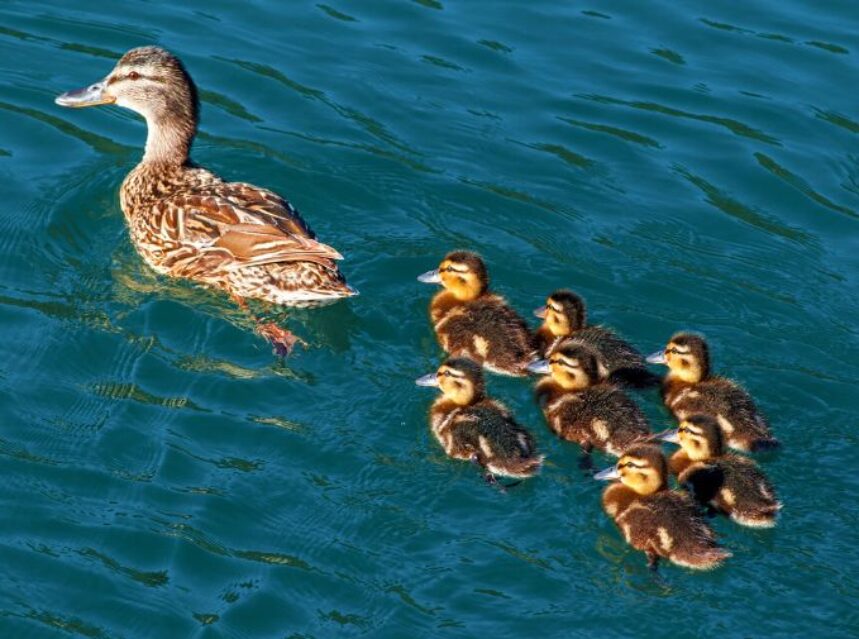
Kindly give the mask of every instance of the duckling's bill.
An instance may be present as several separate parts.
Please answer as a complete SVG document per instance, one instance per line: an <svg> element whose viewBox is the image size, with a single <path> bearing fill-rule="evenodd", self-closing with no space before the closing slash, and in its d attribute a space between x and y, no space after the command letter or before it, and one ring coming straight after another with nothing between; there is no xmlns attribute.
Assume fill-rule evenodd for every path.
<svg viewBox="0 0 859 639"><path fill-rule="evenodd" d="M672 429L654 435L653 439L660 441L677 444L681 443L680 442L679 433L679 429Z"/></svg>
<svg viewBox="0 0 859 639"><path fill-rule="evenodd" d="M549 361L545 359L537 360L530 363L526 366L526 370L531 373L539 375L547 375L551 373L551 369Z"/></svg>
<svg viewBox="0 0 859 639"><path fill-rule="evenodd" d="M431 373L424 375L415 380L416 385L420 386L429 387L439 387L439 383L438 378L436 373Z"/></svg>
<svg viewBox="0 0 859 639"><path fill-rule="evenodd" d="M69 91L60 95L55 98L55 103L61 106L75 108L79 108L114 103L116 98L107 92L106 83L102 81L83 88Z"/></svg>
<svg viewBox="0 0 859 639"><path fill-rule="evenodd" d="M616 466L612 466L593 475L593 479L604 481L615 480L620 479L621 476Z"/></svg>
<svg viewBox="0 0 859 639"><path fill-rule="evenodd" d="M417 280L424 283L433 284L440 284L442 280L439 269L433 269L435 270L428 271L418 276Z"/></svg>
<svg viewBox="0 0 859 639"><path fill-rule="evenodd" d="M651 364L660 364L664 365L667 364L667 360L664 351L658 351L651 354L646 357L646 361Z"/></svg>
<svg viewBox="0 0 859 639"><path fill-rule="evenodd" d="M545 319L547 311L547 307L544 305L534 309L533 314L536 317L541 319Z"/></svg>

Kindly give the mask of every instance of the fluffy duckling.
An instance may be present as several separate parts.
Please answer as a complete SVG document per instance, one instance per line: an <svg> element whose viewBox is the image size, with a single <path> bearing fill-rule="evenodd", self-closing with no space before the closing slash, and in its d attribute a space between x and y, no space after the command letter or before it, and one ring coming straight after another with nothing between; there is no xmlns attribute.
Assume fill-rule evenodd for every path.
<svg viewBox="0 0 859 639"><path fill-rule="evenodd" d="M714 417L722 429L725 441L729 447L746 452L754 452L776 448L780 444L772 435L768 424L747 392L732 380L711 375L708 344L702 336L686 332L679 332L672 337L664 350L650 355L646 360L651 363L668 365L669 371L664 381L662 392L665 406L681 421L692 414L704 414Z"/></svg>
<svg viewBox="0 0 859 639"><path fill-rule="evenodd" d="M430 307L430 316L440 345L450 356L467 357L479 363L492 372L514 376L526 375L526 366L537 358L533 335L525 322L502 297L489 292L489 278L485 264L478 254L466 251L454 251L445 256L438 269L425 273L418 277L420 282L440 284L445 288L433 298Z"/></svg>
<svg viewBox="0 0 859 639"><path fill-rule="evenodd" d="M566 289L555 290L547 299L546 305L534 310L534 315L544 320L536 334L537 346L542 356L547 357L563 342L568 339L574 339L595 349L601 378L638 387L653 385L658 382L658 378L647 370L643 356L632 346L609 329L601 326L586 326L586 309L584 300L578 294Z"/></svg>
<svg viewBox="0 0 859 639"><path fill-rule="evenodd" d="M680 484L688 488L696 500L729 517L741 525L752 527L774 527L781 504L776 498L774 489L767 478L753 461L743 456L724 453L721 428L714 418L706 415L692 415L684 420L677 429L660 435L661 440L679 444L682 448L669 459L669 468Z"/></svg>
<svg viewBox="0 0 859 639"><path fill-rule="evenodd" d="M509 410L501 403L487 397L481 367L472 360L465 358L448 358L437 371L415 380L418 385L440 388L442 394L432 405L429 416L430 426L433 434L450 457L475 462L488 471L487 480L494 483L494 475L518 478L526 478L535 475L541 467L543 456L538 454L532 435L515 421Z"/></svg>
<svg viewBox="0 0 859 639"><path fill-rule="evenodd" d="M529 365L529 371L547 376L536 383L535 393L550 429L563 439L578 443L587 455L593 448L617 457L630 446L650 436L647 419L637 405L623 391L608 383L600 380L596 353L586 345L567 340L551 353L548 360L540 360Z"/></svg>
<svg viewBox="0 0 859 639"><path fill-rule="evenodd" d="M621 480L608 486L603 493L602 501L605 512L613 519L628 543L638 550L646 553L649 567L656 568L660 558L665 558L676 564L690 568L704 570L715 568L732 555L716 543L714 534L703 518L690 496L683 492L669 490L667 486L667 464L660 447L650 444L632 446L623 454L615 465L595 475L598 480Z"/></svg>
<svg viewBox="0 0 859 639"><path fill-rule="evenodd" d="M312 230L289 202L272 191L242 182L228 182L192 162L188 156L198 127L199 105L195 84L179 59L162 48L150 46L129 50L103 80L55 98L58 105L76 108L113 104L135 111L147 120L148 135L143 159L121 183L120 202L134 246L146 262L158 273L187 279L228 292L243 308L247 299L256 299L279 305L313 306L358 294L346 282L335 262L343 258L337 250L316 240ZM276 324L259 322L258 330L283 355L290 350L298 338Z"/></svg>

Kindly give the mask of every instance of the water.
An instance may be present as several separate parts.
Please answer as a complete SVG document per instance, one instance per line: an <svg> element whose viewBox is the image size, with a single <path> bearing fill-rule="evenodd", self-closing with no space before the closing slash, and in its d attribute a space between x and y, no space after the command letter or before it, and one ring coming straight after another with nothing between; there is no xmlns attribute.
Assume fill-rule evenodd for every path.
<svg viewBox="0 0 859 639"><path fill-rule="evenodd" d="M726 636L857 636L856 427L859 164L855 86L859 15L854 3L810 1L595 3L422 0L294 2L5 2L0 7L0 320L2 324L0 451L0 635L7 637L225 637ZM523 312L540 304L552 288L571 285L588 299L594 320L611 324L649 353L678 328L695 328L711 338L717 370L742 380L766 412L785 449L762 460L786 505L777 530L744 530L717 520L716 528L735 555L720 571L700 575L667 565L656 580L599 509L599 488L576 470L577 449L550 437L523 381L491 378L490 387L535 433L549 460L543 475L504 496L485 487L473 467L445 459L426 429L425 412L433 394L412 384L440 360L425 314L431 290L413 279L457 246L483 252L498 290ZM230 178L252 181L287 195L302 210L322 239L347 255L343 269L362 297L324 309L280 316L312 346L280 364L223 296L156 277L133 252L118 205L118 184L140 157L145 127L135 115L113 107L69 111L53 105L54 94L102 78L126 49L152 42L168 47L183 58L202 91L203 119L194 159ZM638 395L657 429L669 423L654 392Z"/></svg>

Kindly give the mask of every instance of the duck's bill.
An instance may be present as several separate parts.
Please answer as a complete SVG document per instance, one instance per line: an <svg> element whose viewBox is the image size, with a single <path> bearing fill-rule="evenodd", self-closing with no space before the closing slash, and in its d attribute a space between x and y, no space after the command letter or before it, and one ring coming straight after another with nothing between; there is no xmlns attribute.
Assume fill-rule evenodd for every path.
<svg viewBox="0 0 859 639"><path fill-rule="evenodd" d="M646 359L647 362L653 364L666 364L667 362L664 351L658 351L647 356Z"/></svg>
<svg viewBox="0 0 859 639"><path fill-rule="evenodd" d="M548 360L543 359L541 360L537 360L530 363L525 367L527 371L533 374L542 375L546 375L551 372L551 368Z"/></svg>
<svg viewBox="0 0 859 639"><path fill-rule="evenodd" d="M620 474L616 467L612 466L601 471L597 473L592 477L597 480L606 481L611 480L615 480L620 478Z"/></svg>
<svg viewBox="0 0 859 639"><path fill-rule="evenodd" d="M670 443L679 444L680 442L679 437L679 433L678 429L670 429L653 435L653 439L656 440Z"/></svg>
<svg viewBox="0 0 859 639"><path fill-rule="evenodd" d="M107 104L111 104L115 102L115 97L106 92L106 86L104 82L101 82L79 89L66 92L55 98L55 103L61 106L75 108L79 108Z"/></svg>
<svg viewBox="0 0 859 639"><path fill-rule="evenodd" d="M538 318L543 319L547 316L546 315L547 307L545 306L541 306L535 309L534 308L533 315Z"/></svg>
<svg viewBox="0 0 859 639"><path fill-rule="evenodd" d="M439 385L438 379L436 373L430 373L419 378L415 380L416 385L420 386L429 387L438 387Z"/></svg>
<svg viewBox="0 0 859 639"><path fill-rule="evenodd" d="M441 283L441 278L440 273L438 269L434 269L418 276L417 280L424 283L433 284L437 284Z"/></svg>

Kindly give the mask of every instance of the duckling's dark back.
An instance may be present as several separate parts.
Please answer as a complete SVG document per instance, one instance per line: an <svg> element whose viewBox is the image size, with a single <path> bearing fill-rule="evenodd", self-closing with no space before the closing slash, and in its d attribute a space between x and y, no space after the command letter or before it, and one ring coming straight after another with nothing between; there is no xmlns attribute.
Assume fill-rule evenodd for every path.
<svg viewBox="0 0 859 639"><path fill-rule="evenodd" d="M534 341L529 328L522 318L517 314L498 296L488 295L462 305L461 310L457 309L450 312L448 318L439 324L438 330L446 342L448 352L452 354L467 355L492 367L509 372L519 371L536 356Z"/></svg>

